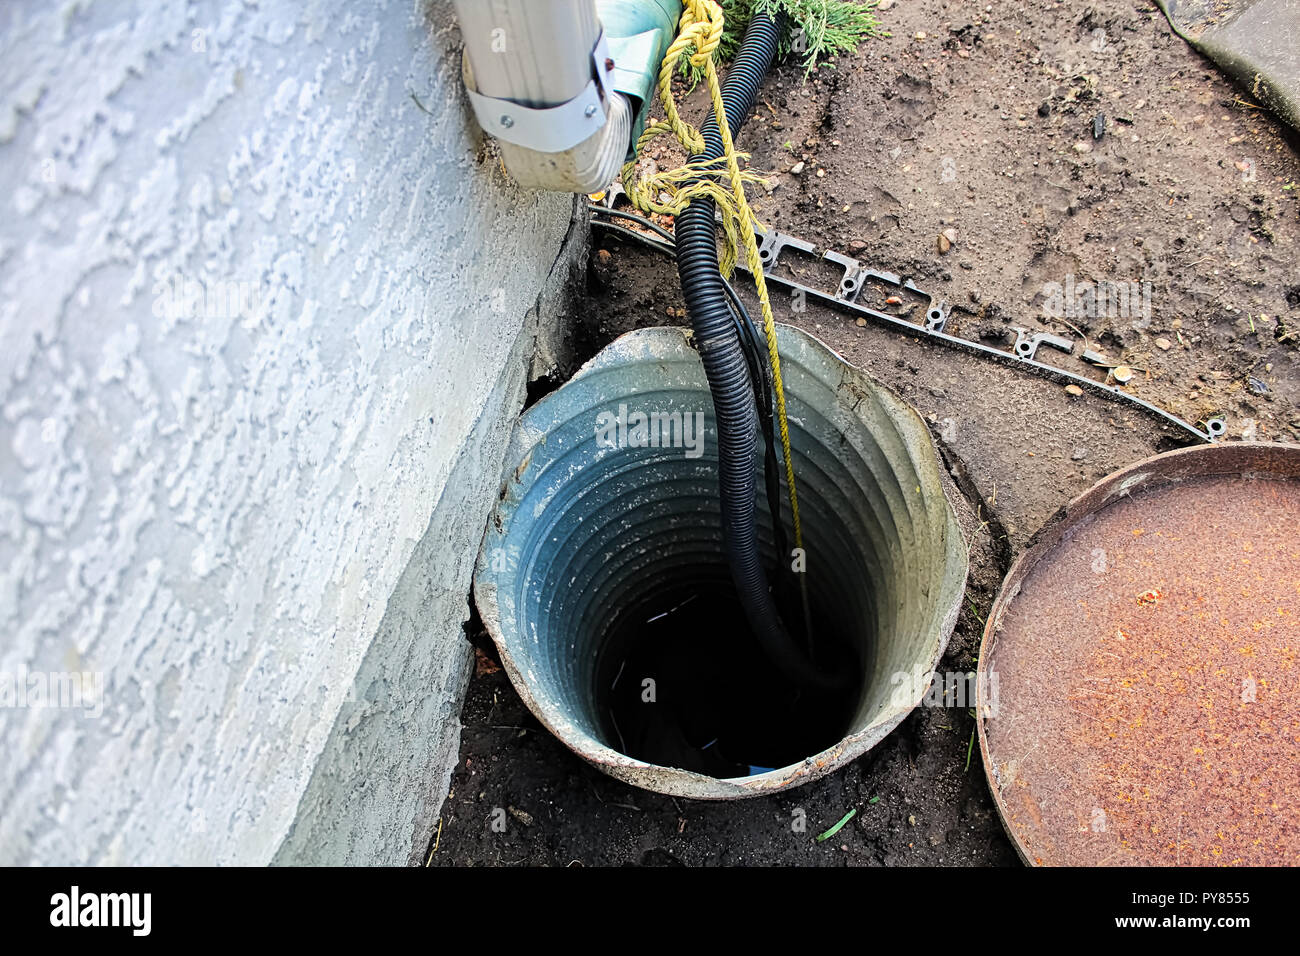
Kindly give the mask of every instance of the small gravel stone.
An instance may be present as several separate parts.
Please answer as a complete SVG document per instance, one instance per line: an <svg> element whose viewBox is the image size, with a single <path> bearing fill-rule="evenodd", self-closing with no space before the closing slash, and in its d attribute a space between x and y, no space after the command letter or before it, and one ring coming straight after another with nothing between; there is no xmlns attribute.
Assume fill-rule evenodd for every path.
<svg viewBox="0 0 1300 956"><path fill-rule="evenodd" d="M533 817L525 811L512 807L508 807L509 814L525 826L532 826L534 821Z"/></svg>

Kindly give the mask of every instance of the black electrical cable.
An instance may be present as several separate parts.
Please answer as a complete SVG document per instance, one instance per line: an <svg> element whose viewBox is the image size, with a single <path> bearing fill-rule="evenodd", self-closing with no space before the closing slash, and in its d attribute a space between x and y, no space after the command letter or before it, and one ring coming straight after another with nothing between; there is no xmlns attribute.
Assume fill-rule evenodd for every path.
<svg viewBox="0 0 1300 956"><path fill-rule="evenodd" d="M732 306L734 318L752 378L765 446L763 459L766 497L773 531L776 554L780 558L789 553L788 540L781 517L781 498L775 442L773 402L774 398L770 367L767 362L764 342L742 301L731 284L723 278L723 283ZM629 220L653 231L669 242L673 241L672 234L642 216L592 204L588 210L599 216ZM596 225L633 239L675 258L675 247L658 242L639 232L604 221L595 221ZM783 566L779 562L776 569L779 575Z"/></svg>
<svg viewBox="0 0 1300 956"><path fill-rule="evenodd" d="M785 627L771 593L759 553L754 517L756 493L753 460L756 438L760 430L748 361L734 325L718 265L714 201L703 197L693 201L676 217L675 234L679 279L714 403L719 447L719 477L724 540L733 581L750 629L772 662L792 678L809 687L825 689L844 684L847 675L822 674ZM735 136L756 102L758 88L776 53L782 26L777 19L755 13L721 88L727 124ZM716 119L711 116L700 128L706 148L691 163L702 170L718 170L724 149Z"/></svg>
<svg viewBox="0 0 1300 956"><path fill-rule="evenodd" d="M788 555L788 540L781 517L782 509L778 465L775 448L774 413L773 407L774 395L770 367L766 358L764 341L746 308L730 282L723 278L723 283L730 301L755 387L755 393L764 440L764 469L765 489L777 557ZM668 242L674 241L671 233L642 216L598 205L590 205L588 210L603 218L619 218L634 222L658 234ZM669 246L638 232L609 222L597 221L596 225L635 240L675 258L675 246ZM777 568L778 574L784 566L779 563Z"/></svg>
<svg viewBox="0 0 1300 956"><path fill-rule="evenodd" d="M731 305L738 332L750 366L760 413L770 422L773 407L774 391L770 368L767 361L765 340L730 282L722 278L724 288ZM639 215L597 205L588 205L589 212L603 217L625 219L651 230L673 245L668 247L632 230L609 223L599 223L602 227L635 239L672 257L676 257L675 240L672 234L652 221Z"/></svg>

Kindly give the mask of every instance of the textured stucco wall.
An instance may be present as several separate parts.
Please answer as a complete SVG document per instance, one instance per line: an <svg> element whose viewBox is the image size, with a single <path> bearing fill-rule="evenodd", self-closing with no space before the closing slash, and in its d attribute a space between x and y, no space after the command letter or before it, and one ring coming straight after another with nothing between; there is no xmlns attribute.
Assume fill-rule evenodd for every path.
<svg viewBox="0 0 1300 956"><path fill-rule="evenodd" d="M471 127L459 93L456 31L442 2L74 0L8 0L0 15L0 675L102 673L100 707L0 706L0 863L406 862L420 848L443 795L468 657L460 633L472 559L497 482L503 423L518 409L544 287L570 223L570 199L524 193L508 184Z"/></svg>

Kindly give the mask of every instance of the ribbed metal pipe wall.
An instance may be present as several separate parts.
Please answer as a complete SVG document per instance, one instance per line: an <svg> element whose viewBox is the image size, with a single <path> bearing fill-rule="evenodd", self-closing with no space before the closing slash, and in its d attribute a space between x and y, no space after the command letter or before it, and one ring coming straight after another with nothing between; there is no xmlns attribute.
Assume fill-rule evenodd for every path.
<svg viewBox="0 0 1300 956"><path fill-rule="evenodd" d="M716 434L712 404L701 361L681 329L659 328L629 333L613 343L566 384L524 413L512 439L500 500L488 528L475 579L476 603L514 684L537 717L576 752L618 778L661 792L708 798L747 796L791 786L826 772L867 750L903 718L917 701L896 702L900 674L921 675L935 667L956 618L966 574L966 546L944 493L937 456L925 425L910 406L798 329L778 329L808 555L808 589L824 624L852 641L863 664L863 690L850 731L839 744L796 765L752 777L721 780L636 761L618 752L596 703L595 668L603 643L626 615L638 615L666 595L730 582L720 525ZM705 426L700 457L689 457L683 447L606 447L596 439L599 415L618 414L621 405L630 412L703 413ZM759 500L759 535L767 562L775 560L765 502Z"/></svg>

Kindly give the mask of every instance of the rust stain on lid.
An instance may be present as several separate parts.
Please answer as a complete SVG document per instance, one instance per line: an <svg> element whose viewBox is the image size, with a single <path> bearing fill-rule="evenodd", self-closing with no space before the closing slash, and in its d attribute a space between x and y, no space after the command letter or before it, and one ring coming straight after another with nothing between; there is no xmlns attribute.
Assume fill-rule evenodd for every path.
<svg viewBox="0 0 1300 956"><path fill-rule="evenodd" d="M1056 516L1012 569L991 612L980 655L980 738L986 771L1007 830L1026 861L1046 865L1295 865L1300 852L1300 447L1267 443L1235 443L1176 451L1147 460L1106 478Z"/></svg>

